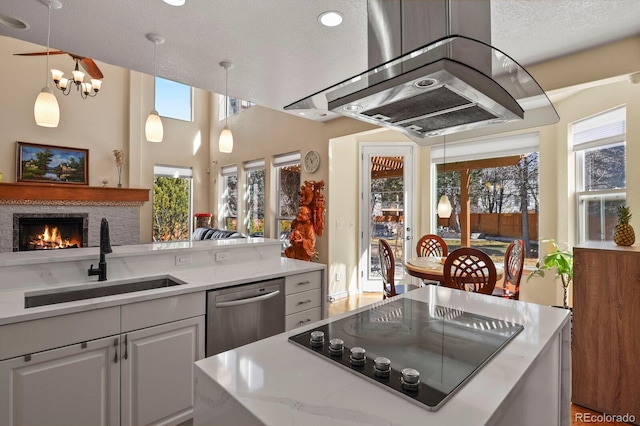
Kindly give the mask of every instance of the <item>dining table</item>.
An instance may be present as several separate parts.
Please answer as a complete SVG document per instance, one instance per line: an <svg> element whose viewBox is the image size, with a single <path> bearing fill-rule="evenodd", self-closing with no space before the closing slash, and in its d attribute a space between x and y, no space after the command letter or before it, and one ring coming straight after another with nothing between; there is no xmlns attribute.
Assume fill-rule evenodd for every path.
<svg viewBox="0 0 640 426"><path fill-rule="evenodd" d="M444 285L444 264L446 260L446 257L436 257L428 256L426 257L414 257L409 259L405 262L403 264L406 271L409 275L419 278L429 284L428 281ZM504 267L495 264L496 270L496 281L502 279L504 272Z"/></svg>

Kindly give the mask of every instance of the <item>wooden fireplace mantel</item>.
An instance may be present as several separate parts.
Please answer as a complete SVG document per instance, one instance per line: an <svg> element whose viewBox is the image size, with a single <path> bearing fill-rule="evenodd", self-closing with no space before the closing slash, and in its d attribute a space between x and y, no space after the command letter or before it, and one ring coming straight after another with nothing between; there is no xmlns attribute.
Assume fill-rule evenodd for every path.
<svg viewBox="0 0 640 426"><path fill-rule="evenodd" d="M150 189L134 188L94 187L84 185L66 184L31 183L22 182L20 183L0 183L0 204L26 204L49 205L94 205L117 206L140 206L149 200Z"/></svg>

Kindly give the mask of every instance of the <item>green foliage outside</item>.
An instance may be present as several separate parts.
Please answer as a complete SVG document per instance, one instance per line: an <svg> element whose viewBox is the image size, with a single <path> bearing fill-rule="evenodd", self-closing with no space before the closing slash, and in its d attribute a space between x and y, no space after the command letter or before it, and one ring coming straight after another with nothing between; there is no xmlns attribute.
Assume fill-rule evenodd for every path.
<svg viewBox="0 0 640 426"><path fill-rule="evenodd" d="M177 240L188 240L190 236L189 233L189 211L190 179L182 178L156 177L154 182L153 209L153 241L157 242Z"/></svg>

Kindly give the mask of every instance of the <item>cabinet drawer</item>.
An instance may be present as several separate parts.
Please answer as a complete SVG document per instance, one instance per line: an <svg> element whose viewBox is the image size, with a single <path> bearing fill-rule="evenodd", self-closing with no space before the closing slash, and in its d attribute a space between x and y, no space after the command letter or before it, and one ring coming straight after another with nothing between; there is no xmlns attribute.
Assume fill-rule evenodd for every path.
<svg viewBox="0 0 640 426"><path fill-rule="evenodd" d="M286 305L285 311L287 315L291 314L316 307L321 306L321 292L320 288L315 290L307 291L286 296Z"/></svg>
<svg viewBox="0 0 640 426"><path fill-rule="evenodd" d="M130 304L122 305L122 332L126 332L175 321L206 314L206 300L204 292L197 292Z"/></svg>
<svg viewBox="0 0 640 426"><path fill-rule="evenodd" d="M313 271L307 273L285 276L285 294L287 295L304 291L321 288L321 271Z"/></svg>
<svg viewBox="0 0 640 426"><path fill-rule="evenodd" d="M285 317L285 329L286 331L320 320L321 318L321 307L317 307L311 309L305 310Z"/></svg>
<svg viewBox="0 0 640 426"><path fill-rule="evenodd" d="M0 326L0 360L47 350L120 333L120 307L107 308L17 323Z"/></svg>

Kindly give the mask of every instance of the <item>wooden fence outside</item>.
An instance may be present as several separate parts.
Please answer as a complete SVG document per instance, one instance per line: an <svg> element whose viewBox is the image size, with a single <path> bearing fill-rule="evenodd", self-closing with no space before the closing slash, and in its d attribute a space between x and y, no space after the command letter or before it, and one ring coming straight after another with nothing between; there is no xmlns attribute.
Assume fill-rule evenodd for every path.
<svg viewBox="0 0 640 426"><path fill-rule="evenodd" d="M519 213L505 213L501 214L495 213L471 213L470 220L471 233L479 233L496 236L512 238L518 238L522 236L522 215ZM529 227L529 240L538 240L538 214L534 212L528 213ZM454 228L454 217L452 216L449 220L445 219L438 219L438 225L447 227Z"/></svg>

